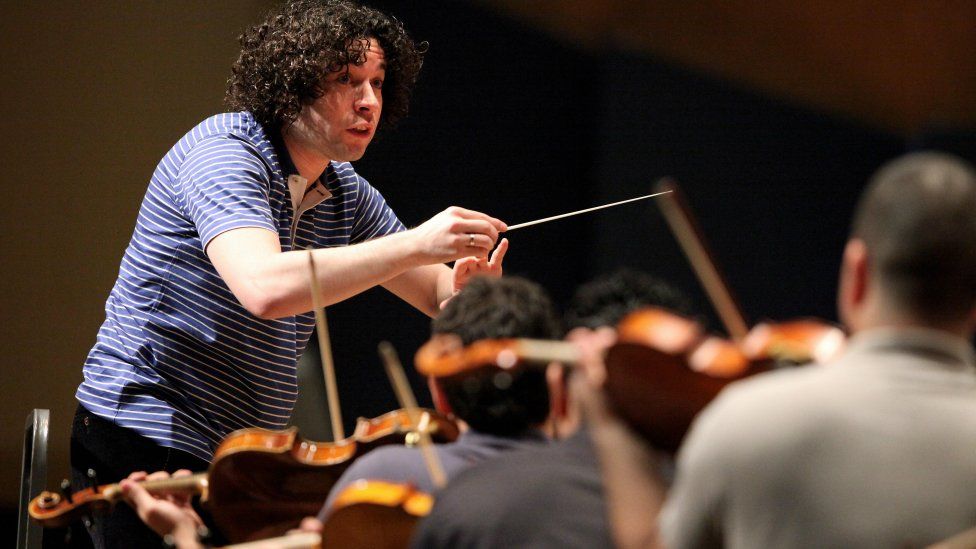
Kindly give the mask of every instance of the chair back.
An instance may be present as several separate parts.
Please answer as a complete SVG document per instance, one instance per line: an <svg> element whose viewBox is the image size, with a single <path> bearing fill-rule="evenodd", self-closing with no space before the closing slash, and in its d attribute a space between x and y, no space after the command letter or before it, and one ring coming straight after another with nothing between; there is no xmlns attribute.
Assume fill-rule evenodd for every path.
<svg viewBox="0 0 976 549"><path fill-rule="evenodd" d="M21 549L40 549L42 545L42 538L43 530L41 526L31 522L28 512L29 501L45 486L47 474L47 450L49 419L49 409L33 409L27 417L23 450L19 509L17 543L16 548Z"/></svg>

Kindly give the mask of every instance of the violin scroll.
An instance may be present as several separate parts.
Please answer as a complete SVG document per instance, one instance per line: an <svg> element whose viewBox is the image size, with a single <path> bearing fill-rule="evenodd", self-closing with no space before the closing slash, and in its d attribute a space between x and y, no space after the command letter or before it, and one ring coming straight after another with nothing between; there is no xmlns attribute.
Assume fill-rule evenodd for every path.
<svg viewBox="0 0 976 549"><path fill-rule="evenodd" d="M100 510L109 508L122 498L122 492L119 484L107 484L76 491L65 495L44 491L30 501L28 511L32 519L45 527L54 528L65 527L78 520L83 516ZM207 496L209 483L207 475L203 473L188 476L142 482L141 484L152 494L179 493Z"/></svg>
<svg viewBox="0 0 976 549"><path fill-rule="evenodd" d="M450 335L436 335L419 349L415 356L415 364L417 371L423 375L439 378L447 377L482 368L491 367L510 369L527 364L545 365L551 362L576 363L580 357L578 349L569 342L521 338L480 340L464 346L458 337Z"/></svg>

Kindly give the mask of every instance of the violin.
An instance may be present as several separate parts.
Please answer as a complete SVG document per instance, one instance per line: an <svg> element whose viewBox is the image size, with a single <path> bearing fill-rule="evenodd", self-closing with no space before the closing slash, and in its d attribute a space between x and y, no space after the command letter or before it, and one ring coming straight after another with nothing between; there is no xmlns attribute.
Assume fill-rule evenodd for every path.
<svg viewBox="0 0 976 549"><path fill-rule="evenodd" d="M343 489L334 499L322 529L322 541L334 547L373 549L378 548L406 548L418 519L428 515L433 505L433 497L409 484L362 479L357 481ZM416 401L394 348L389 342L381 342L378 349L400 405L414 418L418 411ZM446 485L446 475L434 449L432 440L420 430L419 446L433 484L439 489Z"/></svg>
<svg viewBox="0 0 976 549"><path fill-rule="evenodd" d="M334 501L329 515L323 525L322 539L325 546L338 546L355 549L397 549L406 548L418 520L428 515L435 501L431 495L416 489L413 485L373 480L359 480L341 491Z"/></svg>
<svg viewBox="0 0 976 549"><path fill-rule="evenodd" d="M773 322L761 322L750 329L707 245L703 234L676 182L666 178L657 183L655 191L663 193L661 200L657 202L665 219L699 279L728 333L742 348L743 352L753 361L770 360L780 364L792 365L813 362L825 362L838 354L843 347L846 337L840 328L818 319L803 319L777 323Z"/></svg>
<svg viewBox="0 0 976 549"><path fill-rule="evenodd" d="M437 334L419 348L415 356L415 368L421 375L437 378L442 378L454 376L480 368L495 367L506 370L526 364L546 364L550 362L575 363L579 360L579 352L573 344L566 342L523 338L493 339L475 341L466 346L457 337L450 334Z"/></svg>
<svg viewBox="0 0 976 549"><path fill-rule="evenodd" d="M259 539L280 535L295 527L306 516L317 514L331 488L352 461L377 446L396 443L415 444L420 430L426 431L435 440L445 442L456 440L460 433L457 424L434 410L421 410L417 421L412 422L405 410L397 410L372 419L359 418L353 435L336 442L315 442L301 439L296 428L279 431L256 429L242 429L228 435L217 448L208 472L186 477L144 482L143 486L153 494L180 493L199 495L209 509L216 525L229 540L235 542ZM91 511L108 508L122 497L117 483L80 490L69 495L45 491L32 500L29 506L30 516L45 527L64 527Z"/></svg>
<svg viewBox="0 0 976 549"><path fill-rule="evenodd" d="M607 373L604 388L611 407L618 415L656 448L671 453L676 452L695 416L730 382L772 369L772 360L760 354L750 355L736 342L706 333L698 322L659 308L648 308L632 312L622 319L617 328L617 341L608 349L604 358Z"/></svg>
<svg viewBox="0 0 976 549"><path fill-rule="evenodd" d="M303 517L317 514L331 488L353 460L380 445L399 443L411 445L416 444L419 431L423 430L440 442L452 442L460 435L457 424L434 410L422 410L417 422L411 422L406 410L397 410L371 420L360 418L352 436L333 443L317 443L299 439L296 429L280 432L246 429L230 435L219 445L210 469L210 507L216 526L231 540L247 540L278 535L296 526Z"/></svg>
<svg viewBox="0 0 976 549"><path fill-rule="evenodd" d="M730 382L772 368L772 361L759 353L750 357L738 343L706 333L698 322L659 308L650 307L632 312L618 323L616 342L605 351L604 360L607 372L605 388L611 406L627 423L661 450L675 452L694 416ZM451 376L481 368L507 369L547 365L551 361L573 366L579 362L580 354L576 346L568 342L524 339L481 340L462 347L457 339L442 337L432 339L418 350L415 358L416 368L422 374L437 377Z"/></svg>
<svg viewBox="0 0 976 549"><path fill-rule="evenodd" d="M604 358L607 374L605 388L611 407L627 423L656 447L667 452L676 451L695 416L730 382L771 369L786 356L802 362L813 356L829 354L844 338L838 329L812 321L797 321L774 326L767 323L759 324L740 342L708 334L699 322L659 308L650 307L632 312L617 323L617 341L606 350ZM415 361L417 372L434 377L447 377L480 368L508 369L559 362L569 365L576 364L581 356L575 346L567 342L523 339L481 340L463 347L455 337L434 337L417 351Z"/></svg>

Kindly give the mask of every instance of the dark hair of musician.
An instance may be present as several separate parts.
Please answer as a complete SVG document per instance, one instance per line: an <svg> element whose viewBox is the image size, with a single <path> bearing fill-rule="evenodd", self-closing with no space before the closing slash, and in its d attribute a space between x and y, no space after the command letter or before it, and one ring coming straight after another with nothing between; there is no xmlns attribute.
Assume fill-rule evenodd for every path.
<svg viewBox="0 0 976 549"><path fill-rule="evenodd" d="M976 173L971 165L952 155L932 151L906 155L885 165L873 176L855 214L852 237L861 239L867 248L871 266L886 297L899 309L923 321L939 322L966 319L976 305Z"/></svg>
<svg viewBox="0 0 976 549"><path fill-rule="evenodd" d="M595 329L601 327L614 327L627 314L638 309L651 306L658 307L687 316L693 316L693 310L689 300L676 288L665 281L643 272L627 269L619 269L611 274L599 277L578 287L572 298L564 316L564 324L567 330L579 327Z"/></svg>
<svg viewBox="0 0 976 549"><path fill-rule="evenodd" d="M241 52L233 66L225 98L226 107L236 111L250 111L261 124L268 128L282 128L294 121L304 106L313 102L325 93L320 84L329 73L340 71L350 64L360 65L365 62L368 45L363 40L376 40L384 51L386 70L383 86L383 127L394 125L407 114L410 96L421 67L427 43L416 44L405 31L401 22L378 11L343 0L297 0L285 4L269 14L264 22L247 30L240 36Z"/></svg>
<svg viewBox="0 0 976 549"><path fill-rule="evenodd" d="M559 325L550 299L542 287L528 280L516 277L492 278L481 277L471 280L432 322L432 331L436 334L450 333L458 336L465 345L481 339L514 338L555 339L559 337ZM438 380L454 413L477 431L503 436L514 436L545 420L549 412L549 398L544 369L522 368L503 371L496 368L487 368Z"/></svg>

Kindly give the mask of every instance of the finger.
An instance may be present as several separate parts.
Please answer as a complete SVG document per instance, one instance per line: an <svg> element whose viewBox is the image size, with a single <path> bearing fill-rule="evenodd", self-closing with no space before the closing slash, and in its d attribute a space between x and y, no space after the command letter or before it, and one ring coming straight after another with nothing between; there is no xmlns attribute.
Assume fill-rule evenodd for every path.
<svg viewBox="0 0 976 549"><path fill-rule="evenodd" d="M192 494L184 493L173 493L169 495L168 499L175 504L182 507L188 506L192 498ZM179 469L172 474L172 478L179 478L191 476L192 472L187 469Z"/></svg>
<svg viewBox="0 0 976 549"><path fill-rule="evenodd" d="M458 254L463 256L458 258L458 260L465 258L463 257L483 258L487 256L491 249L491 246L484 235L472 234L457 235L457 237L454 244Z"/></svg>
<svg viewBox="0 0 976 549"><path fill-rule="evenodd" d="M509 241L504 237L492 253L488 265L490 269L501 265L509 246Z"/></svg>
<svg viewBox="0 0 976 549"><path fill-rule="evenodd" d="M475 267L480 260L476 257L471 256L467 256L456 260L454 270L459 275L467 274L469 272Z"/></svg>
<svg viewBox="0 0 976 549"><path fill-rule="evenodd" d="M502 232L507 231L507 224L500 220L484 213L455 206L454 208L458 215L471 219L480 219L489 222L497 231Z"/></svg>
<svg viewBox="0 0 976 549"><path fill-rule="evenodd" d="M323 529L323 525L321 521L314 517L305 517L301 522L299 526L299 530L308 532L312 532L321 533Z"/></svg>
<svg viewBox="0 0 976 549"><path fill-rule="evenodd" d="M482 220L474 220L460 219L451 224L450 231L454 233L464 235L473 234L486 236L490 243L489 248L494 246L499 234L497 228L489 223Z"/></svg>
<svg viewBox="0 0 976 549"><path fill-rule="evenodd" d="M166 471L156 471L146 476L146 480L149 481L162 480L170 478L170 473Z"/></svg>
<svg viewBox="0 0 976 549"><path fill-rule="evenodd" d="M155 502L155 498L140 484L132 480L126 479L121 482L120 486L123 497L129 502L132 507L137 510L144 509L151 505Z"/></svg>
<svg viewBox="0 0 976 549"><path fill-rule="evenodd" d="M455 293L459 291L466 283L470 275L471 271L475 268L479 260L475 257L469 257L464 257L455 261L452 277L453 286L452 288ZM446 301L441 305L446 304Z"/></svg>
<svg viewBox="0 0 976 549"><path fill-rule="evenodd" d="M146 478L147 474L145 471L137 471L130 474L127 479L137 482L141 482Z"/></svg>
<svg viewBox="0 0 976 549"><path fill-rule="evenodd" d="M182 493L177 493L175 492L168 495L167 498L170 502L179 507L189 507L191 503L192 499L192 494Z"/></svg>
<svg viewBox="0 0 976 549"><path fill-rule="evenodd" d="M463 235L461 242L464 250L470 252L479 257L484 257L486 258L494 246L494 242L487 235L470 233Z"/></svg>

